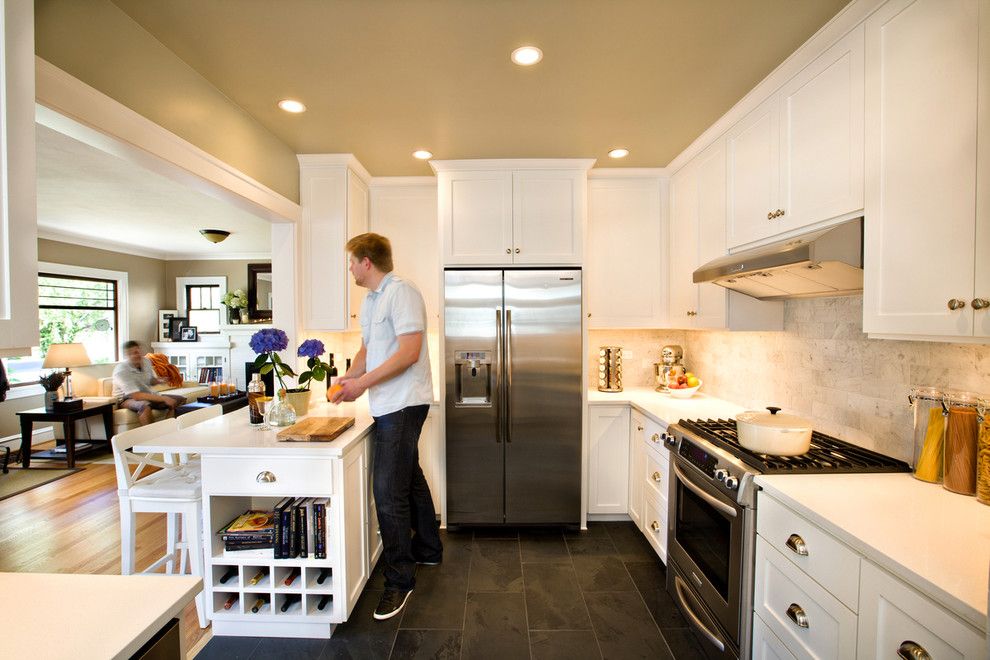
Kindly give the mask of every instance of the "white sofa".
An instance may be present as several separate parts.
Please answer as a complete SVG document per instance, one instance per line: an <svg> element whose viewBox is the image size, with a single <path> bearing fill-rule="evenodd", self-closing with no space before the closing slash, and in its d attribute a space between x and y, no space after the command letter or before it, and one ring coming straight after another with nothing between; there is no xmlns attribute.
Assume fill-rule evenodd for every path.
<svg viewBox="0 0 990 660"><path fill-rule="evenodd" d="M116 363L108 363L75 368L72 372L72 383L74 395L87 401L114 402L112 376ZM159 392L183 396L190 402L209 394L209 387L193 381L184 381L181 387L173 388L166 385L158 385L153 388ZM76 421L76 439L106 439L102 418L98 417L91 417ZM113 416L114 434L139 426L138 415L129 409L115 408ZM167 416L165 410L154 410L155 422ZM55 437L62 438L61 425L56 424L54 429Z"/></svg>

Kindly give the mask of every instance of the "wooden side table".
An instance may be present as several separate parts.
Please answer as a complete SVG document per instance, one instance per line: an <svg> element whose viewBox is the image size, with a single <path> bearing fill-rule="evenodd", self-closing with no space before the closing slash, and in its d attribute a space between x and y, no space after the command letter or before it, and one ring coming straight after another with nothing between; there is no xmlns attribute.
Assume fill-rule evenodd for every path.
<svg viewBox="0 0 990 660"><path fill-rule="evenodd" d="M60 422L63 426L63 432L66 449L66 462L68 468L74 468L75 458L75 421L97 415L102 415L106 434L106 442L109 443L113 433L113 412L115 407L115 403L86 403L81 410L69 412L61 412L47 411L44 407L22 411L15 413L20 417L21 437L21 462L23 468L29 468L31 457L31 445L33 422Z"/></svg>

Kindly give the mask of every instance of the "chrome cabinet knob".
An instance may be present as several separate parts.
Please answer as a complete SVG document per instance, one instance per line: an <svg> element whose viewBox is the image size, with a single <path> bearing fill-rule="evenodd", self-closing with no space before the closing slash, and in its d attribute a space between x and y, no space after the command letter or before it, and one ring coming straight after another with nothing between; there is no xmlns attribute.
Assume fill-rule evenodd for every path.
<svg viewBox="0 0 990 660"><path fill-rule="evenodd" d="M776 217L781 217L785 215L785 211L781 209L778 209L776 212Z"/></svg>
<svg viewBox="0 0 990 660"><path fill-rule="evenodd" d="M774 219L775 216L773 212L768 212L767 217L768 220L770 220Z"/></svg>
<svg viewBox="0 0 990 660"><path fill-rule="evenodd" d="M897 656L904 660L931 660L930 654L919 644L910 640L905 640L899 647L897 651Z"/></svg>
<svg viewBox="0 0 990 660"><path fill-rule="evenodd" d="M511 254L511 248L506 248L505 252L507 253L505 254Z"/></svg>
<svg viewBox="0 0 990 660"><path fill-rule="evenodd" d="M515 251L516 254L518 254L522 251L521 250L520 248L516 248Z"/></svg>
<svg viewBox="0 0 990 660"><path fill-rule="evenodd" d="M809 553L806 545L802 537L797 534L791 534L788 538L785 544L791 551L800 556L808 556Z"/></svg>
<svg viewBox="0 0 990 660"><path fill-rule="evenodd" d="M809 628L809 622L806 614L802 607L795 603L792 603L788 608L786 612L787 616L799 627L804 628Z"/></svg>
<svg viewBox="0 0 990 660"><path fill-rule="evenodd" d="M262 471L257 475L256 480L259 483L273 483L277 481L276 476L272 472L268 471Z"/></svg>
<svg viewBox="0 0 990 660"><path fill-rule="evenodd" d="M658 472L660 471L654 471L651 476L652 480L659 483L661 480L661 473Z"/></svg>
<svg viewBox="0 0 990 660"><path fill-rule="evenodd" d="M659 521L653 520L650 526L651 528L654 532L659 532L660 530L660 526L658 522Z"/></svg>
<svg viewBox="0 0 990 660"><path fill-rule="evenodd" d="M357 316L356 314L352 314L351 313L350 318L354 319L358 317Z"/></svg>
<svg viewBox="0 0 990 660"><path fill-rule="evenodd" d="M956 310L964 308L966 306L966 302L962 300L953 298L948 301L947 305L950 310Z"/></svg>
<svg viewBox="0 0 990 660"><path fill-rule="evenodd" d="M658 433L655 433L651 435L651 441L655 443L657 443L660 441L660 437Z"/></svg>
<svg viewBox="0 0 990 660"><path fill-rule="evenodd" d="M986 299L978 298L974 298L971 303L974 310L979 310L984 309L990 306L990 302Z"/></svg>

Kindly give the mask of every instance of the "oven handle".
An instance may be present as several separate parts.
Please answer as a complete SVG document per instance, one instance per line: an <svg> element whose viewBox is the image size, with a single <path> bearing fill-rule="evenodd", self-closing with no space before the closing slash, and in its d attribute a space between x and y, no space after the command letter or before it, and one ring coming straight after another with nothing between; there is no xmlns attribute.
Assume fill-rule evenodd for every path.
<svg viewBox="0 0 990 660"><path fill-rule="evenodd" d="M674 575L675 588L682 608L687 615L689 619L702 635L710 641L719 651L724 653L725 649L724 643L713 633L707 628L688 603L684 592L685 584L678 575Z"/></svg>
<svg viewBox="0 0 990 660"><path fill-rule="evenodd" d="M676 464L673 465L675 474L682 483L707 503L721 512L733 518L737 516L736 510L731 506L720 501L700 488L686 477Z"/></svg>

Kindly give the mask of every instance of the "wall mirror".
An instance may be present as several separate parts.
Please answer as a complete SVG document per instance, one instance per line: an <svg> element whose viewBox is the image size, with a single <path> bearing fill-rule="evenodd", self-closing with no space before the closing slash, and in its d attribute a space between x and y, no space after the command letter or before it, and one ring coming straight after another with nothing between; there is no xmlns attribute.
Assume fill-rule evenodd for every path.
<svg viewBox="0 0 990 660"><path fill-rule="evenodd" d="M248 307L250 320L272 320L272 269L270 263L258 264L248 264L247 268L248 278Z"/></svg>

